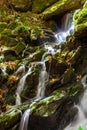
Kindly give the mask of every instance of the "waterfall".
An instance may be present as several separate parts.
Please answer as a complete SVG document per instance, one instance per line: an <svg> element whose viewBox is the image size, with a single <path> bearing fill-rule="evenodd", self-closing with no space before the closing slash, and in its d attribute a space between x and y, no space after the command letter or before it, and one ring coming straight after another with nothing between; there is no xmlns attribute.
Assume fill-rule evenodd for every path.
<svg viewBox="0 0 87 130"><path fill-rule="evenodd" d="M35 103L36 105L36 102L40 101L41 99L45 97L45 88L47 81L48 83L49 77L49 76L46 70L46 64L45 62L49 59L45 56L49 54L53 55L60 51L59 49L55 49L54 50L53 45L45 44L44 47L46 51L43 55L41 61L39 62L35 62L34 64L34 62L31 64L38 65L36 64L41 64L42 68L39 75L39 81L37 87L37 92L34 102L33 100L29 107L24 113L21 119L20 126L19 125L19 130L28 130L28 126L29 118L31 113L32 107ZM61 42L65 42L67 36L71 34L71 30L72 31L74 27L72 23L68 28L69 18L70 18L68 14L66 18L66 21L65 25L62 26L66 26L63 28L67 28L65 30L60 32L55 35L55 36L57 39L58 44L63 43ZM19 100L20 96L20 95L24 87L25 81L26 81L26 77L31 73L31 70L28 71L30 72L28 72L20 79L16 93ZM31 57L33 57L32 53L30 56Z"/></svg>
<svg viewBox="0 0 87 130"><path fill-rule="evenodd" d="M17 70L15 73L16 75L20 73L24 73L25 71L25 65L23 63Z"/></svg>
<svg viewBox="0 0 87 130"><path fill-rule="evenodd" d="M62 18L61 23L61 28L64 32L65 31L67 30L69 25L68 25L70 20L71 14L70 13L66 13Z"/></svg>
<svg viewBox="0 0 87 130"><path fill-rule="evenodd" d="M87 112L87 75L86 75L82 78L81 82L84 88L85 89L84 94L79 104L74 106L78 109L78 112L77 119L71 122L64 130L80 130L81 127L81 130L87 130L87 116L86 118Z"/></svg>
<svg viewBox="0 0 87 130"><path fill-rule="evenodd" d="M6 75L6 67L4 66L5 67L1 68L3 75Z"/></svg>
<svg viewBox="0 0 87 130"><path fill-rule="evenodd" d="M1 72L2 70L3 75L6 75L6 66L3 65L3 67L1 67ZM3 53L0 57L0 60L3 61L4 60L4 56Z"/></svg>
<svg viewBox="0 0 87 130"><path fill-rule="evenodd" d="M66 13L62 19L62 24L61 22L62 26L61 24L61 29L60 31L59 29L57 34L55 34L56 42L59 44L66 42L67 35L68 36L69 36L73 33L74 29L74 25L72 21L71 23L71 17L70 19L71 15L72 14L67 13L67 15Z"/></svg>
<svg viewBox="0 0 87 130"><path fill-rule="evenodd" d="M44 60L42 63L42 69L40 73L39 80L38 88L37 93L37 99L40 99L44 97L45 93L45 85L48 80L48 74L46 70L46 66Z"/></svg>
<svg viewBox="0 0 87 130"><path fill-rule="evenodd" d="M48 72L47 74L45 62L46 61L42 60L41 61L42 68L39 76L39 82L37 88L37 92L36 99L31 103L29 107L24 113L21 119L20 126L19 125L19 130L27 130L28 128L28 124L31 111L31 109L34 104L45 96L45 87L46 83L48 80Z"/></svg>
<svg viewBox="0 0 87 130"><path fill-rule="evenodd" d="M30 104L29 109L26 110L23 115L21 119L20 126L19 125L19 130L28 130L28 124L31 110L32 106L39 100L36 100L34 101Z"/></svg>
<svg viewBox="0 0 87 130"><path fill-rule="evenodd" d="M21 100L20 95L24 88L27 76L31 74L32 70L32 67L33 66L29 67L28 71L20 80L17 87L16 94L16 105L20 105L21 104ZM19 72L18 70L17 72ZM19 70L20 70L20 69L19 68Z"/></svg>

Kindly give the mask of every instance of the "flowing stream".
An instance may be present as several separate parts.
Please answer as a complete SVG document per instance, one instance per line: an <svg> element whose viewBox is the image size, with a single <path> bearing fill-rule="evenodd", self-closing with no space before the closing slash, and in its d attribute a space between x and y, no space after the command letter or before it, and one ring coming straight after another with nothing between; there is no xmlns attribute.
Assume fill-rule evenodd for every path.
<svg viewBox="0 0 87 130"><path fill-rule="evenodd" d="M37 89L37 92L36 99L31 103L29 107L24 113L22 117L20 125L19 130L27 130L28 128L29 117L31 112L31 109L34 104L45 96L45 85L48 80L48 74L46 70L46 68L45 61L41 61L42 67L39 77L39 81Z"/></svg>
<svg viewBox="0 0 87 130"><path fill-rule="evenodd" d="M16 105L20 105L21 104L21 100L20 95L24 88L27 76L31 74L32 70L31 72L32 68L32 65L31 67L29 67L28 71L20 80L18 84L18 86L16 92ZM20 70L20 69L19 68L19 70ZM17 70L17 72L18 72L18 71Z"/></svg>
<svg viewBox="0 0 87 130"><path fill-rule="evenodd" d="M62 19L62 24L61 31L60 29L56 35L55 34L56 40L56 42L59 44L66 42L67 35L68 36L69 36L73 33L74 29L74 25L72 21L71 23L71 14L67 13L67 15L66 13Z"/></svg>
<svg viewBox="0 0 87 130"><path fill-rule="evenodd" d="M46 70L46 66L45 61L46 61L45 59L45 55L50 53L52 54L56 54L54 53L58 52L58 48L57 50L52 47L54 46L48 45L44 45L44 49L45 48L47 52L46 51L42 57L42 60L39 62L42 66L42 68L39 75L39 80L37 88L37 93L34 101L30 104L29 108L25 111L21 119L20 126L19 125L19 130L28 130L28 128L29 118L31 113L31 109L34 104L39 101L43 98L45 97L45 89L46 83L47 83L49 79L49 75ZM70 27L68 27L68 23L69 21L70 15L67 14L65 20L66 18L65 22L66 22L64 26L66 26L63 28L67 28L66 29L56 34L55 36L57 40L57 44L61 44L61 43L66 41L66 37L71 34L71 32L74 28L73 24L70 25ZM31 66L26 74L20 79L16 92L17 97L16 98L16 104L18 105L22 104L21 103L20 95L21 93L24 88L27 76L29 76L31 74L32 70L32 66ZM37 61L36 64L38 64Z"/></svg>
<svg viewBox="0 0 87 130"><path fill-rule="evenodd" d="M84 94L82 98L81 100L80 98L80 103L79 104L74 106L75 107L78 109L77 118L68 125L64 130L87 130L87 75L86 75L82 78L81 82L84 88Z"/></svg>

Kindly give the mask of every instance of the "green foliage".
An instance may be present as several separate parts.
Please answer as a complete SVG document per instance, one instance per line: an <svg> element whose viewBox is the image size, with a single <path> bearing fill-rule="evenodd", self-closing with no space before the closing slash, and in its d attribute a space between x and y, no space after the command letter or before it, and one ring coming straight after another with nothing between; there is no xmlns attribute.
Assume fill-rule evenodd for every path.
<svg viewBox="0 0 87 130"><path fill-rule="evenodd" d="M12 12L12 13L7 12L7 13L6 15L6 11L2 16L1 14L0 29L1 29L0 32L0 40L4 45L8 46L12 46L16 45L20 43L31 43L34 39L34 41L37 40L38 37L42 37L43 36L44 38L45 34L44 32L45 28L44 22L42 22L38 17L38 15L32 14L32 16L30 12L29 12L25 14L26 13L16 13ZM27 39L29 40L26 40Z"/></svg>
<svg viewBox="0 0 87 130"><path fill-rule="evenodd" d="M79 126L78 130L84 130L82 126Z"/></svg>
<svg viewBox="0 0 87 130"><path fill-rule="evenodd" d="M0 56L0 62L3 62L4 58L3 56Z"/></svg>

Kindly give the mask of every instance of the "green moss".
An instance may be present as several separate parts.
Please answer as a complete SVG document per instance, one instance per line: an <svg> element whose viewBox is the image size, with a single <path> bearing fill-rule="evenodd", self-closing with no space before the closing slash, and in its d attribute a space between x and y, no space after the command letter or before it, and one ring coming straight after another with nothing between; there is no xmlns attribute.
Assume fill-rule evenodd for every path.
<svg viewBox="0 0 87 130"><path fill-rule="evenodd" d="M74 1L68 0L58 0L58 2L57 2L50 7L48 8L44 11L43 11L42 15L43 19L47 19L55 15L58 15L59 13L59 15L67 11L76 9L77 8L81 6L82 6L80 2L80 0L78 1L72 0Z"/></svg>
<svg viewBox="0 0 87 130"><path fill-rule="evenodd" d="M14 52L18 55L23 52L23 51L26 47L24 43L20 43L15 46L10 49L14 51L16 51Z"/></svg>
<svg viewBox="0 0 87 130"><path fill-rule="evenodd" d="M0 116L0 126L2 129L4 125L4 129L5 127L6 129L10 127L8 126L14 125L15 121L17 122L19 120L20 112L18 115L17 111L13 110L13 111L9 113L11 114L8 113L7 115L6 113L4 117L3 114ZM12 119L12 124L10 124L10 123Z"/></svg>
<svg viewBox="0 0 87 130"><path fill-rule="evenodd" d="M58 109L58 108L61 104L63 100L65 100L68 96L68 98L71 97L75 100L76 99L77 101L77 97L79 93L83 90L81 86L82 85L80 85L76 83L72 84L71 86L67 86L62 88L59 88L57 91L56 89L53 93L52 92L50 96L42 100L41 100L33 105L32 108L32 110L35 115L39 115L45 117L47 117L54 113L55 113L56 109ZM54 103L57 102L59 103Z"/></svg>
<svg viewBox="0 0 87 130"><path fill-rule="evenodd" d="M68 94L69 95L73 97L77 96L79 93L80 92L84 91L83 90L82 86L80 84L76 83L72 84L71 86L67 87L66 91Z"/></svg>
<svg viewBox="0 0 87 130"><path fill-rule="evenodd" d="M55 3L52 7L50 7L43 12L43 17L46 17L51 15L61 7L63 7L65 0L62 1L60 0L59 1Z"/></svg>
<svg viewBox="0 0 87 130"><path fill-rule="evenodd" d="M11 94L13 95L9 94L8 93L8 97L6 99L6 103L10 105L15 105L15 95Z"/></svg>
<svg viewBox="0 0 87 130"><path fill-rule="evenodd" d="M83 22L82 23L77 25L76 28L76 32L78 32L82 34L83 31L84 33L87 29L86 30L87 26L87 20Z"/></svg>
<svg viewBox="0 0 87 130"><path fill-rule="evenodd" d="M40 13L49 6L50 6L58 0L34 0L32 6L32 12L36 13Z"/></svg>
<svg viewBox="0 0 87 130"><path fill-rule="evenodd" d="M74 17L74 19L75 19L77 24L79 24L85 20L86 20L87 14L87 7L85 7L82 9L77 11L77 12Z"/></svg>
<svg viewBox="0 0 87 130"><path fill-rule="evenodd" d="M0 22L0 31L2 31L7 27L7 23L5 22Z"/></svg>
<svg viewBox="0 0 87 130"><path fill-rule="evenodd" d="M78 10L77 14L76 12L74 17L75 21L74 19L75 25L75 31L76 35L80 35L81 37L85 35L86 35L87 29L87 6L86 6L82 9Z"/></svg>
<svg viewBox="0 0 87 130"><path fill-rule="evenodd" d="M15 105L15 100L16 94L15 96L16 86L11 86L10 82L7 83L10 88L9 89L8 93L6 97L6 103L10 105Z"/></svg>

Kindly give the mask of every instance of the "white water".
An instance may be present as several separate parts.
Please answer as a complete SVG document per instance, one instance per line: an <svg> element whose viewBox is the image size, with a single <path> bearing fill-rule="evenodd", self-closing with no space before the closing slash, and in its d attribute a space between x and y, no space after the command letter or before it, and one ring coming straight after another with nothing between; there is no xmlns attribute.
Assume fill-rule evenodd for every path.
<svg viewBox="0 0 87 130"><path fill-rule="evenodd" d="M32 106L38 101L44 97L45 93L45 87L46 83L48 80L48 74L46 70L46 68L45 61L41 61L42 68L39 76L39 81L37 89L37 92L36 99L30 104L29 109L26 110L23 115L21 119L21 121L20 125L19 130L27 130L28 128L28 124L31 111Z"/></svg>
<svg viewBox="0 0 87 130"><path fill-rule="evenodd" d="M79 130L81 126L82 129L80 130L87 130L87 120L86 116L87 112L87 75L86 75L82 78L81 82L84 88L84 94L79 104L74 107L77 107L78 111L77 119L71 122L64 130Z"/></svg>
<svg viewBox="0 0 87 130"><path fill-rule="evenodd" d="M66 42L66 39L68 35L69 37L72 33L74 29L74 24L72 22L72 24L67 31L61 31L55 35L56 39L59 45L60 44Z"/></svg>
<svg viewBox="0 0 87 130"><path fill-rule="evenodd" d="M30 104L29 109L26 110L23 115L21 119L20 126L19 125L19 130L28 130L28 125L29 119L31 112L31 110L32 106L39 100L36 100L34 101Z"/></svg>
<svg viewBox="0 0 87 130"><path fill-rule="evenodd" d="M2 72L5 76L6 74L6 66L4 64L3 67L1 67ZM2 60L4 59L4 55L2 54L0 57L1 61Z"/></svg>
<svg viewBox="0 0 87 130"><path fill-rule="evenodd" d="M71 25L68 25L70 21L70 16L71 18L70 14L67 13L63 18L62 21L63 25L62 23L62 27L60 31L58 29L58 33L54 36L56 37L56 42L59 44L66 42L67 35L68 36L69 36L73 33L74 29L74 25L72 21L70 24Z"/></svg>
<svg viewBox="0 0 87 130"><path fill-rule="evenodd" d="M46 59L45 56L50 53L53 54L54 54L58 51L56 50L50 45L45 45L44 48L48 50L47 51L42 57L42 58L41 62L38 63L41 63L42 67L41 71L39 75L39 82L37 88L37 94L34 101L30 104L29 109L26 110L23 115L21 119L19 130L28 130L28 126L29 118L31 113L31 109L34 104L41 99L44 98L45 94L45 88L46 84L49 79L49 76L46 70L46 68L45 61L49 59ZM67 28L69 29L64 32L61 32L55 35L55 36L57 39L58 44L59 44L63 42L65 42L67 36L70 35L70 34L73 29L73 25L71 26L69 27L71 28ZM24 78L23 76L23 84L25 84L25 81L28 74L26 74ZM23 91L23 87L19 87L19 90L18 89L19 94L21 93L20 90L21 88ZM19 81L19 85L20 84L19 86L21 85ZM34 55L30 55L31 57ZM36 64L38 64L37 62ZM68 19L67 20L68 22Z"/></svg>
<svg viewBox="0 0 87 130"><path fill-rule="evenodd" d="M6 67L5 66L1 68L2 71L5 76L6 74Z"/></svg>
<svg viewBox="0 0 87 130"><path fill-rule="evenodd" d="M17 70L15 73L15 74L24 73L25 71L25 65L23 63Z"/></svg>
<svg viewBox="0 0 87 130"><path fill-rule="evenodd" d="M27 73L21 78L18 84L16 92L16 105L20 105L21 104L21 100L20 95L24 88L27 76L31 74L32 70L32 67L33 66L29 67L29 69Z"/></svg>
<svg viewBox="0 0 87 130"><path fill-rule="evenodd" d="M40 73L39 80L39 82L37 92L37 97L36 95L37 99L40 99L44 97L45 93L45 85L48 80L48 74L46 70L46 67L45 62L42 62L42 69Z"/></svg>

